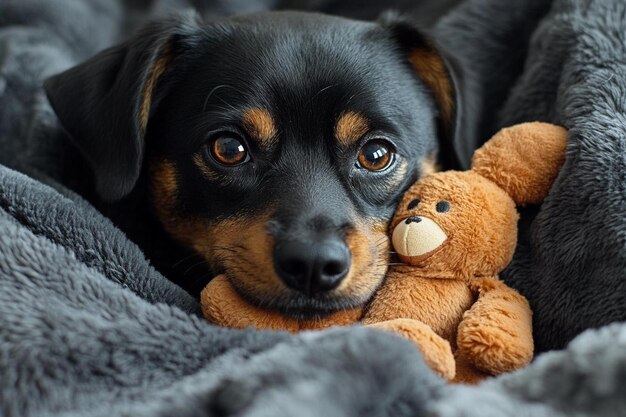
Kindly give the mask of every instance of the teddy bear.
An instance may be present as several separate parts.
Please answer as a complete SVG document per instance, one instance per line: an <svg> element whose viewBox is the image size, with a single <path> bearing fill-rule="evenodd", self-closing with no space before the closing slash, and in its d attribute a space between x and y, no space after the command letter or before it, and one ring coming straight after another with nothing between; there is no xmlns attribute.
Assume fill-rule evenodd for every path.
<svg viewBox="0 0 626 417"><path fill-rule="evenodd" d="M437 172L423 177L408 189L401 200L389 226L392 243L399 261L390 266L383 283L367 305L314 320L300 321L251 305L236 292L223 274L213 279L201 293L202 312L209 321L224 326L242 328L252 326L265 329L296 331L359 323L381 330L393 332L412 340L422 353L426 364L449 382L475 383L490 375L495 375L521 368L530 362L533 356L532 312L526 299L499 279L498 275L511 261L516 247L518 214L516 206L541 203L548 193L564 161L567 131L561 127L545 123L534 122L516 125L500 131L475 152L470 170Z"/></svg>

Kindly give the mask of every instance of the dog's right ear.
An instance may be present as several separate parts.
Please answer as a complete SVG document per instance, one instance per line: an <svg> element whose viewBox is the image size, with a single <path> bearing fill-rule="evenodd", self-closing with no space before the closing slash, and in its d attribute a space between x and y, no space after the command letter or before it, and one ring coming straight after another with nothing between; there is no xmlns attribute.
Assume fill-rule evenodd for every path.
<svg viewBox="0 0 626 417"><path fill-rule="evenodd" d="M197 40L200 32L199 19L193 12L150 24L127 42L102 52L83 63L46 80L44 84L47 96L61 123L91 166L94 174L97 194L103 199L109 201L119 200L132 191L140 174L144 151L144 137L151 111L154 107L157 88L161 89L159 82L175 63Z"/></svg>
<svg viewBox="0 0 626 417"><path fill-rule="evenodd" d="M469 167L472 153L477 146L476 139L467 133L469 123L466 110L463 104L463 95L464 85L463 74L454 58L450 55L422 29L417 27L411 22L393 13L383 13L379 19L380 23L391 32L392 36L406 56L407 62L431 93L438 110L440 145L438 162L446 169L465 169Z"/></svg>

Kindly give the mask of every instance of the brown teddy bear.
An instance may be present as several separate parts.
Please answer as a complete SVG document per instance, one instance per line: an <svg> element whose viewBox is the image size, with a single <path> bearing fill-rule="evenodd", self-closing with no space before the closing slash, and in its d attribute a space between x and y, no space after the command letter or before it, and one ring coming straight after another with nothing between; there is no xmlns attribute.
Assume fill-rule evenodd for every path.
<svg viewBox="0 0 626 417"><path fill-rule="evenodd" d="M538 204L545 198L564 160L567 131L560 127L543 123L524 123L501 131L475 153L471 170L438 172L422 178L405 193L390 224L393 246L402 265L390 266L384 283L365 308L339 312L319 320L302 322L250 305L237 294L224 276L215 277L201 294L201 302L205 318L217 324L238 328L253 326L258 328L295 331L361 322L372 327L399 333L416 343L429 366L443 377L453 382L475 382L489 375L495 375L525 366L533 358L532 314L526 299L499 280L497 275L511 260L516 245L518 214L515 205Z"/></svg>

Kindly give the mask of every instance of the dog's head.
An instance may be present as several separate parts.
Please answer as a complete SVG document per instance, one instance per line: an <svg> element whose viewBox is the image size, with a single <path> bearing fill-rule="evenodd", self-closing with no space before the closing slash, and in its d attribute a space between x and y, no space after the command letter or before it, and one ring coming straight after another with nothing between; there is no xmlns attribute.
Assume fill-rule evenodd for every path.
<svg viewBox="0 0 626 417"><path fill-rule="evenodd" d="M166 231L180 243L202 255L215 270L225 273L242 294L255 303L294 315L320 314L361 304L373 294L387 269L389 248L386 228L399 198L437 152L450 157L449 140L454 118L454 88L443 58L426 38L408 24L388 19L374 24L315 14L281 12L250 15L202 25L193 14L153 24L129 41L47 81L46 91L61 121L93 168L97 192L104 200L117 201L132 192L140 176L147 175L154 211Z"/></svg>

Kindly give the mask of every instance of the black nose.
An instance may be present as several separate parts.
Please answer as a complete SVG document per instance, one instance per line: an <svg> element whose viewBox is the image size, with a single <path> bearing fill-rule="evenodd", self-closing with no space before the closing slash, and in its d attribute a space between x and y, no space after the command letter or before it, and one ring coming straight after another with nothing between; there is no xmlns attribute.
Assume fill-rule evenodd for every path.
<svg viewBox="0 0 626 417"><path fill-rule="evenodd" d="M349 271L351 262L351 254L344 242L336 238L326 238L316 242L285 241L277 243L274 249L274 264L276 272L287 286L298 291L311 295L332 290L337 287Z"/></svg>

